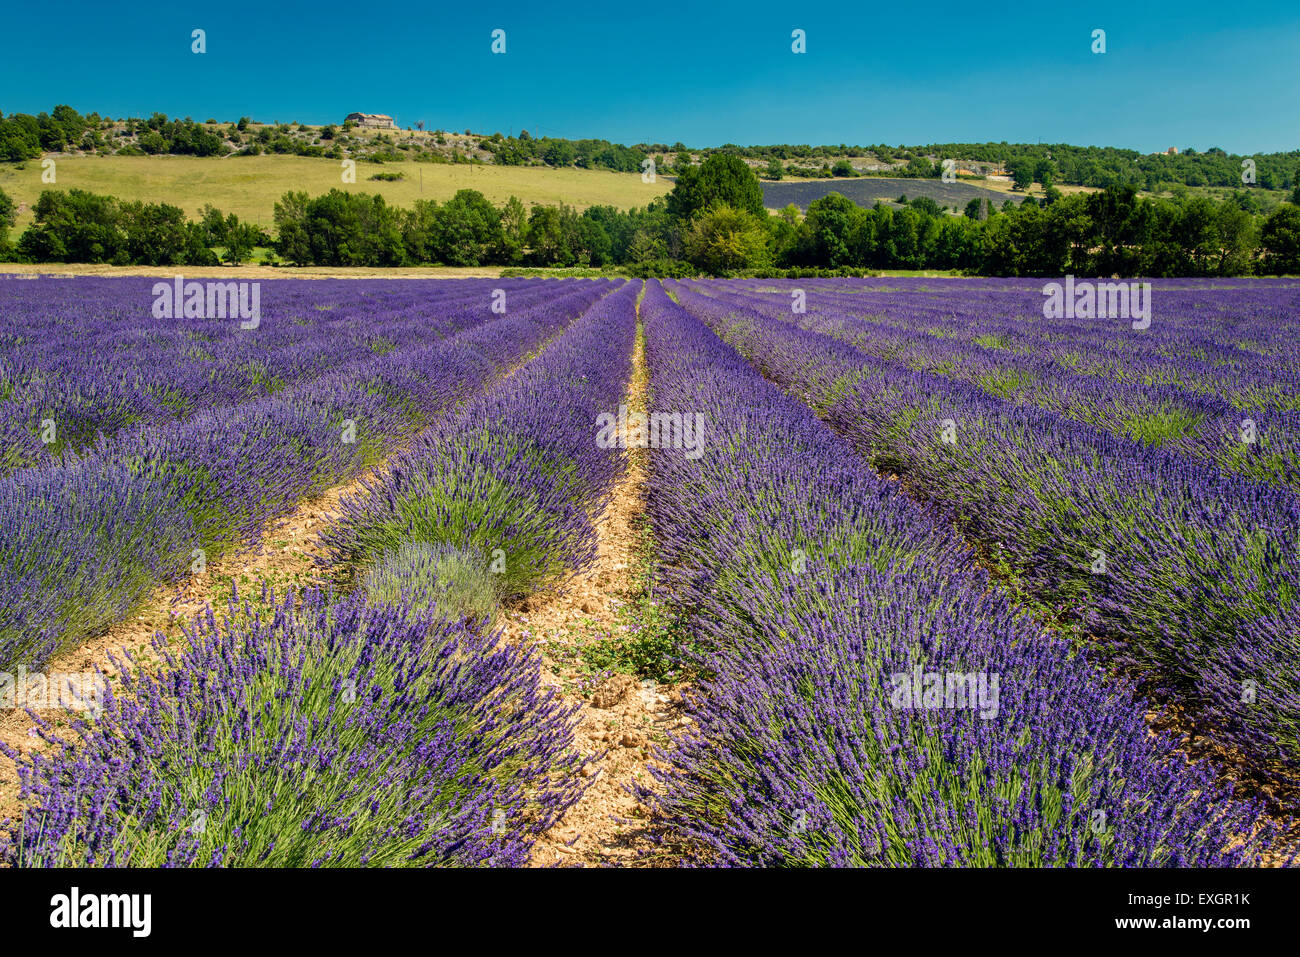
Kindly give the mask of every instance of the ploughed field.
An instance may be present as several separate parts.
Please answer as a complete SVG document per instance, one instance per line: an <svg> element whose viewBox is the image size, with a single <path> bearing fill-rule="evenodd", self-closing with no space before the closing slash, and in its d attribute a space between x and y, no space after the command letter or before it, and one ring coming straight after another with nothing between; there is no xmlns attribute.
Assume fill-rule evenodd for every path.
<svg viewBox="0 0 1300 957"><path fill-rule="evenodd" d="M689 720L659 745L640 791L655 839L679 863L743 866L1238 866L1289 860L1300 742L1300 282L1155 281L1139 317L1108 319L1052 308L1043 282L1018 280L624 280L262 281L255 312L221 311L151 279L0 279L0 703L31 744L0 738L0 752L17 780L0 833L0 863L12 865L521 865L588 791L593 760L574 746L578 710L542 681L543 649L501 639L501 619L591 565L605 512L633 454L644 456L644 518L652 546L654 591L678 625L672 656ZM213 562L261 543L276 520L341 486L348 490L322 530L311 587L249 590L58 694L86 646ZM648 417L628 410L629 381L644 379Z"/></svg>

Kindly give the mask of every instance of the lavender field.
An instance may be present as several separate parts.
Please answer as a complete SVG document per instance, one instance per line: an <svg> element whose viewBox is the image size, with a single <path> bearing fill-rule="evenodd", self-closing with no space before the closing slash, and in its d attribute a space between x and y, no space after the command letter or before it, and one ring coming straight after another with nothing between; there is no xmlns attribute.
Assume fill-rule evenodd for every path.
<svg viewBox="0 0 1300 957"><path fill-rule="evenodd" d="M457 280L268 280L253 289L174 291L153 278L0 280L0 864L15 866L517 866L559 863L736 866L1212 867L1289 864L1294 852L1300 725L1300 281L1157 279L1121 318L1053 312L1044 282L1006 279Z"/></svg>

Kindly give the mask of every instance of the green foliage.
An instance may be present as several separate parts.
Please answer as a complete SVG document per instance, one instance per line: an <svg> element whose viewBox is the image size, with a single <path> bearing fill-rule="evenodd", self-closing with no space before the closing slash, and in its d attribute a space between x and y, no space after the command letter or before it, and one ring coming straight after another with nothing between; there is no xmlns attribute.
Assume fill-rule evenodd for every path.
<svg viewBox="0 0 1300 957"><path fill-rule="evenodd" d="M622 274L645 277L807 270L858 273L874 270L938 270L1014 276L1232 276L1263 272L1300 274L1300 207L1283 203L1265 218L1250 212L1254 197L1241 190L1221 202L1186 192L1172 199L1140 198L1131 186L1066 196L1051 188L1041 206L1030 197L995 208L973 199L962 216L949 216L929 197L863 209L835 192L811 203L805 216L792 206L774 215L737 208L716 198L735 195L751 206L762 203L757 178L736 156L716 155L699 167L686 166L668 200L625 211L611 207L525 206L517 197L498 208L475 190L462 190L447 202L417 201L410 210L389 206L381 196L335 190L314 198L302 192L286 192L275 205L276 237L207 206L196 223L187 223L181 211L165 204L127 203L77 190L44 192L35 207L36 222L7 250L2 231L13 218L13 204L0 194L0 256L15 253L26 261L169 265L216 263L212 249L223 249L227 262L246 262L257 247L271 247L285 263L379 267L432 262L460 266L504 265L566 270L622 268ZM673 210L694 210L687 219L674 215Z"/></svg>
<svg viewBox="0 0 1300 957"><path fill-rule="evenodd" d="M762 219L752 213L720 204L711 207L694 218L685 237L686 257L693 265L708 273L717 274L743 269L761 267L770 262L769 234Z"/></svg>
<svg viewBox="0 0 1300 957"><path fill-rule="evenodd" d="M618 172L639 172L646 155L641 149L614 144L602 139L567 140L547 137L533 139L525 129L518 138L496 136L479 141L480 148L492 153L496 163L509 166L528 165L539 163L554 167L572 166L587 169L606 169Z"/></svg>
<svg viewBox="0 0 1300 957"><path fill-rule="evenodd" d="M675 613L673 603L656 598L655 552L653 536L643 521L638 531L632 566L633 584L628 603L619 607L618 628L608 636L586 645L582 650L582 658L592 672L615 671L661 682L680 680L692 638L685 620Z"/></svg>
<svg viewBox="0 0 1300 957"><path fill-rule="evenodd" d="M681 222L689 222L703 210L720 205L758 217L764 215L762 191L757 178L748 165L736 155L714 154L706 159L700 166L687 166L678 171L678 179L667 199L667 210L670 217Z"/></svg>
<svg viewBox="0 0 1300 957"><path fill-rule="evenodd" d="M631 264L624 270L627 275L636 278L688 278L698 274L698 270L689 263L681 260L667 259L654 259Z"/></svg>
<svg viewBox="0 0 1300 957"><path fill-rule="evenodd" d="M7 243L8 231L16 223L17 208L11 197L0 189L0 245Z"/></svg>
<svg viewBox="0 0 1300 957"><path fill-rule="evenodd" d="M399 211L387 205L383 197L333 190L312 200L303 193L287 193L275 207L275 221L279 231L276 249L278 254L293 262L340 266L377 265L383 266L402 265L408 261L401 231Z"/></svg>
<svg viewBox="0 0 1300 957"><path fill-rule="evenodd" d="M211 265L216 261L205 243L205 232L199 224L189 223L180 209L166 204L120 203L114 198L74 189L67 191L44 190L35 207L35 222L23 234L18 243L18 253L29 261L161 265Z"/></svg>
<svg viewBox="0 0 1300 957"><path fill-rule="evenodd" d="M1260 239L1264 254L1264 267L1267 272L1278 274L1300 274L1300 206L1285 204L1277 209L1265 222L1261 230Z"/></svg>
<svg viewBox="0 0 1300 957"><path fill-rule="evenodd" d="M1008 165L1008 171L1011 175L1014 189L1019 190L1027 190L1032 184L1034 180L1035 164L1031 158L1018 158Z"/></svg>
<svg viewBox="0 0 1300 957"><path fill-rule="evenodd" d="M1161 446L1169 442L1184 439L1195 435L1205 420L1204 414L1177 407L1170 407L1159 411L1130 417L1124 424L1124 432L1128 437L1151 446Z"/></svg>

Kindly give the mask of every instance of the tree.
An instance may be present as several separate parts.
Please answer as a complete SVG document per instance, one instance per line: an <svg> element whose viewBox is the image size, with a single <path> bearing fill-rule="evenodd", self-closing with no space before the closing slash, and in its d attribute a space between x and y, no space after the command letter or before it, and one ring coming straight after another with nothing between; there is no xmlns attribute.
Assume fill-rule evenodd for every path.
<svg viewBox="0 0 1300 957"><path fill-rule="evenodd" d="M15 204L5 191L0 190L0 246L7 244L8 230L15 225L17 213Z"/></svg>
<svg viewBox="0 0 1300 957"><path fill-rule="evenodd" d="M1274 274L1300 274L1300 206L1284 204L1278 207L1266 220L1261 230L1260 239L1264 257L1264 271Z"/></svg>
<svg viewBox="0 0 1300 957"><path fill-rule="evenodd" d="M923 156L918 156L910 160L905 170L908 176L916 178L931 178L941 174L941 168L932 163L929 159Z"/></svg>
<svg viewBox="0 0 1300 957"><path fill-rule="evenodd" d="M1014 189L1019 190L1027 190L1032 184L1034 180L1034 162L1027 158L1013 160L1008 166L1008 170L1011 175Z"/></svg>
<svg viewBox="0 0 1300 957"><path fill-rule="evenodd" d="M532 260L539 265L571 265L576 261L572 223L572 211L563 206L535 206L529 216L528 237Z"/></svg>
<svg viewBox="0 0 1300 957"><path fill-rule="evenodd" d="M855 264L851 238L862 210L840 193L831 193L810 203L805 223L812 263L837 267Z"/></svg>
<svg viewBox="0 0 1300 957"><path fill-rule="evenodd" d="M679 168L677 181L668 197L668 211L671 217L684 223L690 221L697 213L714 205L723 205L761 218L765 213L761 186L753 171L740 157L726 154L711 154L699 167L687 166Z"/></svg>
<svg viewBox="0 0 1300 957"><path fill-rule="evenodd" d="M911 201L909 205L912 209L931 217L938 217L943 215L943 210L933 198L922 196Z"/></svg>
<svg viewBox="0 0 1300 957"><path fill-rule="evenodd" d="M1034 163L1033 175L1033 179L1041 184L1044 189L1051 187L1055 180L1055 166L1051 159L1043 158Z"/></svg>
<svg viewBox="0 0 1300 957"><path fill-rule="evenodd" d="M258 231L256 227L247 223L240 223L236 220L234 224L228 227L226 231L225 254L225 261L233 265L239 265L249 259L257 243ZM231 214L231 220L236 218Z"/></svg>
<svg viewBox="0 0 1300 957"><path fill-rule="evenodd" d="M120 226L121 214L116 200L77 189L65 191L48 190L41 193L34 210L35 222L20 237L18 248L23 257L35 262L130 263L124 248L124 239Z"/></svg>
<svg viewBox="0 0 1300 957"><path fill-rule="evenodd" d="M41 154L40 128L35 117L24 114L18 114L0 120L0 159L14 161L36 158Z"/></svg>
<svg viewBox="0 0 1300 957"><path fill-rule="evenodd" d="M509 264L515 264L522 261L524 248L526 243L528 220L527 211L520 199L512 194L501 211L500 222L501 235L498 256L499 261Z"/></svg>
<svg viewBox="0 0 1300 957"><path fill-rule="evenodd" d="M1258 242L1256 220L1238 207L1230 203L1220 203L1216 211L1215 224L1219 246L1219 259L1215 271L1219 276L1245 275L1252 271L1254 250Z"/></svg>
<svg viewBox="0 0 1300 957"><path fill-rule="evenodd" d="M782 179L784 175L784 168L779 158L773 157L769 161L764 174L765 178L778 181Z"/></svg>
<svg viewBox="0 0 1300 957"><path fill-rule="evenodd" d="M308 193L291 191L283 194L281 200L275 204L273 215L277 231L276 251L284 260L297 264L308 264L312 262L312 253L309 235L307 231L307 209L310 199Z"/></svg>
<svg viewBox="0 0 1300 957"><path fill-rule="evenodd" d="M480 192L470 189L464 189L457 192L453 198L436 209L429 241L429 250L436 261L459 266L477 266L487 261L493 251L500 249L502 242L500 214Z"/></svg>
<svg viewBox="0 0 1300 957"><path fill-rule="evenodd" d="M752 213L722 204L715 204L695 218L685 237L687 260L705 272L715 275L747 268L761 268L770 262L769 244L770 236L762 220Z"/></svg>
<svg viewBox="0 0 1300 957"><path fill-rule="evenodd" d="M184 211L177 207L166 204L151 204L140 202L129 202L120 205L120 221L125 251L131 263L150 265L175 265L185 263L190 242L190 226L186 221Z"/></svg>

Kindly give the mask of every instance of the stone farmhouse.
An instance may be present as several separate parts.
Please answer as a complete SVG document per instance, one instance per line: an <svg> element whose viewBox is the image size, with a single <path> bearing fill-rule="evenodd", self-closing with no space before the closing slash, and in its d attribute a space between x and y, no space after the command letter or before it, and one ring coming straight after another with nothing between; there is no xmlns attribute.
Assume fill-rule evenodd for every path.
<svg viewBox="0 0 1300 957"><path fill-rule="evenodd" d="M392 117L384 114L371 114L355 112L347 115L346 120L360 126L373 128L390 129L397 127Z"/></svg>

